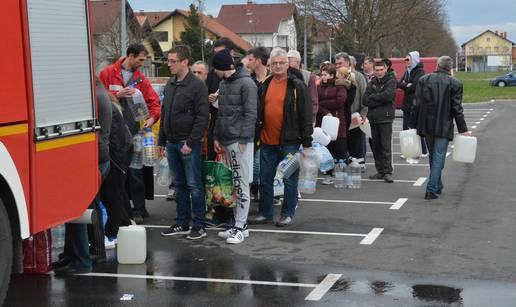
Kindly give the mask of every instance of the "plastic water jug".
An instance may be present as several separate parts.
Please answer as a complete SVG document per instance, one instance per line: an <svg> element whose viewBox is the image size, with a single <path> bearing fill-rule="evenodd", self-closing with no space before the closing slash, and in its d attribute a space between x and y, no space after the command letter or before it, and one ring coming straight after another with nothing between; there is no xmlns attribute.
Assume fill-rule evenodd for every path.
<svg viewBox="0 0 516 307"><path fill-rule="evenodd" d="M274 197L284 196L284 186L283 177L280 172L277 171L274 179L273 184Z"/></svg>
<svg viewBox="0 0 516 307"><path fill-rule="evenodd" d="M400 132L400 141L401 153L404 157L409 158L418 158L422 155L421 139L419 135L417 135L416 129L405 130Z"/></svg>
<svg viewBox="0 0 516 307"><path fill-rule="evenodd" d="M277 172L280 172L282 178L284 178L288 179L293 173L299 169L300 165L301 154L298 152L294 154L290 153L284 157L284 159L279 163L277 168Z"/></svg>
<svg viewBox="0 0 516 307"><path fill-rule="evenodd" d="M324 116L322 120L321 129L327 133L331 138L332 142L336 140L338 136L338 131L340 122L338 118L333 116L327 116Z"/></svg>
<svg viewBox="0 0 516 307"><path fill-rule="evenodd" d="M146 258L147 248L146 231L144 227L135 225L129 225L131 226L121 227L120 226L117 238L117 256L119 264L141 264L145 262Z"/></svg>
<svg viewBox="0 0 516 307"><path fill-rule="evenodd" d="M453 156L452 156L455 161L466 163L472 163L475 161L477 146L477 138L474 136L465 136L460 134L456 134L454 140L454 145Z"/></svg>
<svg viewBox="0 0 516 307"><path fill-rule="evenodd" d="M317 159L316 161L318 162L319 168L322 172L326 172L332 170L334 167L334 160L331 154L328 149L324 146L322 146L319 144L314 144L312 148L315 155Z"/></svg>
<svg viewBox="0 0 516 307"><path fill-rule="evenodd" d="M338 163L335 167L335 172L334 187L340 189L346 188L347 184L347 168L345 163L344 160L340 159Z"/></svg>
<svg viewBox="0 0 516 307"><path fill-rule="evenodd" d="M165 157L163 157L160 162L159 165L158 173L157 178L157 183L162 186L169 186L171 181L170 178L170 167L169 169L168 159Z"/></svg>
<svg viewBox="0 0 516 307"><path fill-rule="evenodd" d="M366 118L365 122L360 124L360 128L365 134L368 138L372 138L372 136L371 127L368 119Z"/></svg>
<svg viewBox="0 0 516 307"><path fill-rule="evenodd" d="M331 141L331 137L324 130L319 127L315 127L312 135L313 141L313 143L318 143L324 146L328 145Z"/></svg>
<svg viewBox="0 0 516 307"><path fill-rule="evenodd" d="M131 162L129 166L130 168L137 169L141 169L143 166L143 134L141 131L133 137L133 154Z"/></svg>
<svg viewBox="0 0 516 307"><path fill-rule="evenodd" d="M352 158L352 162L349 166L350 170L350 184L348 187L353 189L357 189L361 188L361 167L356 158Z"/></svg>
<svg viewBox="0 0 516 307"><path fill-rule="evenodd" d="M128 105L131 112L135 120L138 121L143 120L149 117L149 113L146 105L145 100L141 91L134 87L135 93L131 95Z"/></svg>
<svg viewBox="0 0 516 307"><path fill-rule="evenodd" d="M146 130L143 139L143 165L151 167L155 165L154 164L157 158L157 149L154 134L150 128L146 128Z"/></svg>
<svg viewBox="0 0 516 307"><path fill-rule="evenodd" d="M357 112L353 112L351 116L351 121L349 129L351 130L352 129L359 127L361 122L361 115Z"/></svg>
<svg viewBox="0 0 516 307"><path fill-rule="evenodd" d="M317 159L315 153L312 151L307 151L306 156L303 160L303 162L301 165L304 170L303 173L304 173L303 184L300 190L301 193L314 194L316 191L316 186L318 171L318 164L316 160Z"/></svg>

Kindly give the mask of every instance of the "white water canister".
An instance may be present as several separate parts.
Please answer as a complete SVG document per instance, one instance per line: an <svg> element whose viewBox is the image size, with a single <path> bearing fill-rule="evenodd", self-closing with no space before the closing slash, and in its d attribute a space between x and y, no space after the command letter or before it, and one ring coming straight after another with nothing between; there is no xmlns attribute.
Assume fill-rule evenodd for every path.
<svg viewBox="0 0 516 307"><path fill-rule="evenodd" d="M453 158L456 161L466 163L472 163L475 161L477 146L477 138L474 136L468 136L457 134L454 139L454 143Z"/></svg>
<svg viewBox="0 0 516 307"><path fill-rule="evenodd" d="M366 118L365 122L360 124L360 128L365 134L368 138L372 138L372 136L370 124L368 119Z"/></svg>
<svg viewBox="0 0 516 307"><path fill-rule="evenodd" d="M330 116L326 115L328 116L324 116L322 120L321 129L327 133L331 138L332 142L333 141L337 140L339 127L340 122L338 118L333 116Z"/></svg>
<svg viewBox="0 0 516 307"><path fill-rule="evenodd" d="M400 132L400 141L401 153L404 157L409 158L418 158L422 155L421 138L417 133L416 129L409 129Z"/></svg>
<svg viewBox="0 0 516 307"><path fill-rule="evenodd" d="M330 143L331 139L330 135L327 134L324 130L319 127L315 127L317 128L314 128L312 136L313 140L314 143L318 143L324 146L326 146Z"/></svg>
<svg viewBox="0 0 516 307"><path fill-rule="evenodd" d="M129 225L131 226L121 227L120 226L117 238L117 256L119 264L141 264L145 262L147 249L146 231L144 227L135 225Z"/></svg>
<svg viewBox="0 0 516 307"><path fill-rule="evenodd" d="M351 121L349 129L351 130L352 129L359 127L361 122L361 117L360 113L356 112L355 112L351 114Z"/></svg>

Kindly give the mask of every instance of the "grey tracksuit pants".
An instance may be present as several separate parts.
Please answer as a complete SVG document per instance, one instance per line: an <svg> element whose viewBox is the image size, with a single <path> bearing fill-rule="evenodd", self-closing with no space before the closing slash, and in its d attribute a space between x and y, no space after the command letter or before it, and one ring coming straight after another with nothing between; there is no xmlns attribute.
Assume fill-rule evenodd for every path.
<svg viewBox="0 0 516 307"><path fill-rule="evenodd" d="M233 175L233 183L237 196L237 206L233 208L235 220L235 227L243 228L246 223L250 206L250 182L252 182L253 170L253 165L254 143L248 143L244 152L241 152L240 147L238 143L234 143L223 147L227 153Z"/></svg>

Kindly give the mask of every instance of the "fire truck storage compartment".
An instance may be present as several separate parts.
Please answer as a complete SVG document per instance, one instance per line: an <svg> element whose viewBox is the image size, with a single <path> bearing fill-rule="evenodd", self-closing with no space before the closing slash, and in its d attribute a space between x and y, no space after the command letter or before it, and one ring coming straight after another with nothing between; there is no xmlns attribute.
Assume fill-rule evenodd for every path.
<svg viewBox="0 0 516 307"><path fill-rule="evenodd" d="M27 0L30 50L32 74L35 117L35 133L37 140L41 140L92 131L96 125L93 99L91 51L87 0Z"/></svg>

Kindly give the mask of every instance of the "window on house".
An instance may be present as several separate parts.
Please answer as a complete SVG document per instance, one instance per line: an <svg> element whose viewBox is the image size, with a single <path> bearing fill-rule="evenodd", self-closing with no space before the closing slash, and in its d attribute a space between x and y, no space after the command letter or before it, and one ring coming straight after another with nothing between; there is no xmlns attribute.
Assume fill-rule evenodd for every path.
<svg viewBox="0 0 516 307"><path fill-rule="evenodd" d="M474 53L474 51L473 47L469 47L468 50L468 51L470 54Z"/></svg>
<svg viewBox="0 0 516 307"><path fill-rule="evenodd" d="M491 52L491 47L486 47L485 50L486 50L486 54L490 54Z"/></svg>
<svg viewBox="0 0 516 307"><path fill-rule="evenodd" d="M487 40L485 41L490 42L490 38L489 37L485 39Z"/></svg>
<svg viewBox="0 0 516 307"><path fill-rule="evenodd" d="M288 46L288 36L286 35L278 35L277 38L277 46L284 48L287 48Z"/></svg>
<svg viewBox="0 0 516 307"><path fill-rule="evenodd" d="M494 53L499 53L499 47L495 46L497 47L494 47Z"/></svg>
<svg viewBox="0 0 516 307"><path fill-rule="evenodd" d="M168 40L168 32L166 31L155 31L154 34L156 38L159 42L167 42Z"/></svg>
<svg viewBox="0 0 516 307"><path fill-rule="evenodd" d="M477 52L477 53L482 54L484 51L483 47L478 47Z"/></svg>

